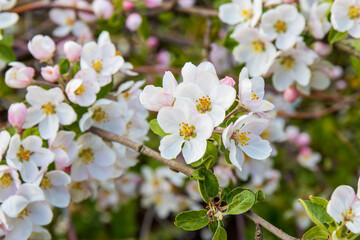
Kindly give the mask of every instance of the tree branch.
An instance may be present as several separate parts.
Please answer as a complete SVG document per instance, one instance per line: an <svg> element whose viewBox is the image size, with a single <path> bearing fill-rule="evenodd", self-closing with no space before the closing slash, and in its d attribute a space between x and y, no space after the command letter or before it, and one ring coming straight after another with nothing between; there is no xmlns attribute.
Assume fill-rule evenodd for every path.
<svg viewBox="0 0 360 240"><path fill-rule="evenodd" d="M168 160L162 157L158 152L151 149L141 144L135 142L129 139L110 132L105 130L100 129L95 127L91 127L89 131L90 132L99 136L107 140L117 142L130 148L140 153L153 158L157 160L170 167L170 169L180 172L188 176L191 176L194 170L191 168L174 160ZM249 211L243 214L257 224L259 224L265 228L276 236L284 240L297 240L297 239L287 234L262 218L253 212Z"/></svg>
<svg viewBox="0 0 360 240"><path fill-rule="evenodd" d="M354 56L358 58L360 58L360 52L356 51L355 49L348 45L340 42L338 42L334 44L335 47L340 50Z"/></svg>

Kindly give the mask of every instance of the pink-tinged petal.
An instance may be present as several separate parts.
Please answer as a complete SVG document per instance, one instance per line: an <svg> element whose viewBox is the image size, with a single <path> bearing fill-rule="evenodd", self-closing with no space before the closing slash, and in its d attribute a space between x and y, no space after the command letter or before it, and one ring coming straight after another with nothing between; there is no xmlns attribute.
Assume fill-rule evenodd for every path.
<svg viewBox="0 0 360 240"><path fill-rule="evenodd" d="M234 124L232 123L230 123L223 131L222 136L222 140L225 148L229 148L230 146L230 139L233 133L233 128Z"/></svg>
<svg viewBox="0 0 360 240"><path fill-rule="evenodd" d="M272 149L269 142L266 140L261 139L258 135L250 134L246 136L251 139L247 142L249 144L247 145L242 146L239 144L238 146L250 157L257 160L263 160L269 157L272 151Z"/></svg>
<svg viewBox="0 0 360 240"><path fill-rule="evenodd" d="M81 162L81 160L77 160L72 164L71 169L71 176L72 180L77 181L83 181L88 179L89 175L86 165Z"/></svg>
<svg viewBox="0 0 360 240"><path fill-rule="evenodd" d="M214 104L218 105L224 109L225 110L229 109L234 102L236 97L236 93L235 89L229 86L223 85L219 85L212 90L210 94L210 97Z"/></svg>
<svg viewBox="0 0 360 240"><path fill-rule="evenodd" d="M337 187L334 192L333 192L330 200L327 206L327 212L335 221L339 222L343 221L343 213L346 213L347 211L351 206L353 202L356 197L354 190L349 186L344 185Z"/></svg>
<svg viewBox="0 0 360 240"><path fill-rule="evenodd" d="M174 100L173 94L165 93L163 89L159 87L154 87L153 85L149 85L144 88L140 95L140 101L143 106L147 109L151 111L158 111L163 108L166 107L171 106L171 105Z"/></svg>
<svg viewBox="0 0 360 240"><path fill-rule="evenodd" d="M10 196L7 200L5 200L1 206L2 209L6 215L12 218L17 218L18 214L30 203L25 197L17 195L12 195L14 196Z"/></svg>
<svg viewBox="0 0 360 240"><path fill-rule="evenodd" d="M182 150L182 154L187 164L190 164L200 159L204 154L206 150L206 147L207 143L205 139L200 139L196 137L197 138L193 138L188 141L185 141L184 146Z"/></svg>
<svg viewBox="0 0 360 240"><path fill-rule="evenodd" d="M172 159L176 157L180 153L182 144L184 143L185 139L178 134L180 133L173 133L175 134L165 136L160 142L159 151L160 149L161 156L167 159Z"/></svg>
<svg viewBox="0 0 360 240"><path fill-rule="evenodd" d="M111 166L103 167L99 166L95 164L90 164L89 166L88 164L88 169L91 176L96 179L101 181L109 179L112 175L114 169L112 165Z"/></svg>
<svg viewBox="0 0 360 240"><path fill-rule="evenodd" d="M61 103L56 106L56 115L58 116L59 120L59 122L63 125L67 125L71 124L76 120L77 116L74 110L71 106L66 103Z"/></svg>
<svg viewBox="0 0 360 240"><path fill-rule="evenodd" d="M165 92L173 94L175 93L175 90L178 85L178 84L174 76L170 71L166 71L163 77L163 88Z"/></svg>
<svg viewBox="0 0 360 240"><path fill-rule="evenodd" d="M64 187L63 187L56 186L49 189L46 189L45 193L44 191L47 200L54 206L61 208L63 208L67 207L70 201L70 195L67 189Z"/></svg>
<svg viewBox="0 0 360 240"><path fill-rule="evenodd" d="M242 166L244 161L244 156L243 152L240 148L235 145L235 141L233 140L231 140L230 147L230 151L229 156L231 163L241 171L242 170Z"/></svg>
<svg viewBox="0 0 360 240"><path fill-rule="evenodd" d="M47 115L43 114L43 110L38 107L31 107L27 109L27 116L24 124L22 127L26 129L32 127L42 121L46 116Z"/></svg>
<svg viewBox="0 0 360 240"><path fill-rule="evenodd" d="M17 194L22 196L29 200L31 202L40 201L44 201L45 199L44 195L41 189L37 185L29 183L25 183L27 184L22 184L19 188Z"/></svg>
<svg viewBox="0 0 360 240"><path fill-rule="evenodd" d="M57 170L53 170L55 171L51 171L47 173L46 172L46 176L51 180L51 184L53 185L60 186L70 184L71 180L70 176L63 171Z"/></svg>
<svg viewBox="0 0 360 240"><path fill-rule="evenodd" d="M59 128L59 119L57 115L53 114L48 114L39 124L39 128L40 136L44 139L48 139L55 136Z"/></svg>
<svg viewBox="0 0 360 240"><path fill-rule="evenodd" d="M183 78L184 83L185 82L193 82L195 81L196 69L197 69L195 65L194 65L190 62L186 62L184 66L181 71L181 74Z"/></svg>
<svg viewBox="0 0 360 240"><path fill-rule="evenodd" d="M53 215L53 214L49 205L45 202L34 202L36 203L31 203L28 207L28 209L30 212L29 216L33 224L40 225L46 225L50 223L52 219Z"/></svg>

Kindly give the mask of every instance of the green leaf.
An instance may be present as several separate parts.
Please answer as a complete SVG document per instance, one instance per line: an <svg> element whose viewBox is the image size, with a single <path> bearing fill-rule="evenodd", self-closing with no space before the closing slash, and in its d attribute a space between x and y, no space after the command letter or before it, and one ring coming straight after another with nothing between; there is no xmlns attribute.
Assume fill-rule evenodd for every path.
<svg viewBox="0 0 360 240"><path fill-rule="evenodd" d="M356 57L352 56L350 56L350 61L353 69L358 77L360 78L360 59Z"/></svg>
<svg viewBox="0 0 360 240"><path fill-rule="evenodd" d="M175 221L175 225L178 227L188 231L194 231L202 228L209 224L209 219L207 216L207 212L206 208L201 210L195 210L182 212L176 216Z"/></svg>
<svg viewBox="0 0 360 240"><path fill-rule="evenodd" d="M149 123L150 129L156 134L160 136L165 136L169 134L165 133L159 125L156 118L152 119Z"/></svg>
<svg viewBox="0 0 360 240"><path fill-rule="evenodd" d="M37 136L41 136L40 135L38 128L39 127L33 127L31 128L25 129L21 136L22 136L22 139L24 139L29 136L33 135Z"/></svg>
<svg viewBox="0 0 360 240"><path fill-rule="evenodd" d="M212 240L227 240L227 234L225 229L221 227L218 227L214 235Z"/></svg>
<svg viewBox="0 0 360 240"><path fill-rule="evenodd" d="M323 227L323 224L328 224L332 222L333 220L328 214L326 211L326 207L320 204L306 200L299 199L298 201L302 204L311 220L317 225Z"/></svg>
<svg viewBox="0 0 360 240"><path fill-rule="evenodd" d="M104 98L108 95L111 90L113 86L113 81L110 82L110 83L102 87L97 95L97 99L101 99Z"/></svg>
<svg viewBox="0 0 360 240"><path fill-rule="evenodd" d="M15 61L16 59L15 55L11 47L8 46L3 43L0 43L0 59L7 63Z"/></svg>
<svg viewBox="0 0 360 240"><path fill-rule="evenodd" d="M225 38L224 39L222 43L222 45L231 51L237 46L240 44L234 39L230 37L233 32L234 31L229 31Z"/></svg>
<svg viewBox="0 0 360 240"><path fill-rule="evenodd" d="M211 198L213 198L217 196L219 192L219 185L218 181L216 177L212 172L205 168L201 168L196 170L195 170L192 176L192 179L197 179L198 183L199 191L203 199L206 203L209 203Z"/></svg>
<svg viewBox="0 0 360 240"><path fill-rule="evenodd" d="M265 195L263 191L262 190L258 190L256 193L256 203L262 202L265 201Z"/></svg>
<svg viewBox="0 0 360 240"><path fill-rule="evenodd" d="M213 142L209 141L207 141L207 144L206 151L203 157L197 161L190 164L194 167L200 167L198 166L203 165L208 169L210 169L216 162L218 158L218 152L217 148Z"/></svg>
<svg viewBox="0 0 360 240"><path fill-rule="evenodd" d="M69 72L70 66L70 64L69 60L64 58L65 59L61 59L58 63L58 64L60 71L61 74L64 75Z"/></svg>
<svg viewBox="0 0 360 240"><path fill-rule="evenodd" d="M228 195L231 191L229 187L226 187L222 189L220 197L221 200L226 200L226 199Z"/></svg>
<svg viewBox="0 0 360 240"><path fill-rule="evenodd" d="M330 235L329 232L318 226L316 226L310 229L303 235L302 239L320 240L324 240L328 239L329 235Z"/></svg>
<svg viewBox="0 0 360 240"><path fill-rule="evenodd" d="M216 221L212 221L208 226L210 231L214 234L216 231L218 227L218 222Z"/></svg>
<svg viewBox="0 0 360 240"><path fill-rule="evenodd" d="M9 35L3 35L3 38L0 42L0 44L3 44L9 47L12 47L13 45L13 36Z"/></svg>
<svg viewBox="0 0 360 240"><path fill-rule="evenodd" d="M232 203L234 197L244 191L246 189L239 187L235 188L231 191L231 192L227 194L226 198L226 202L229 204Z"/></svg>
<svg viewBox="0 0 360 240"><path fill-rule="evenodd" d="M348 34L346 30L346 32L339 32L332 28L328 36L328 40L330 44L332 44L343 39L347 37Z"/></svg>
<svg viewBox="0 0 360 240"><path fill-rule="evenodd" d="M81 67L80 69L80 64L77 62L73 64L72 78L74 78L74 77L79 70L80 72Z"/></svg>
<svg viewBox="0 0 360 240"><path fill-rule="evenodd" d="M319 197L311 196L309 197L312 202L319 204L325 207L326 208L328 204L328 201L326 199Z"/></svg>
<svg viewBox="0 0 360 240"><path fill-rule="evenodd" d="M244 190L239 194L235 196L231 204L228 205L228 208L225 214L229 214L236 215L241 214L251 209L254 204L256 199L255 195L252 191L246 190Z"/></svg>
<svg viewBox="0 0 360 240"><path fill-rule="evenodd" d="M150 28L147 18L148 17L142 16L142 21L140 27L138 28L138 32L140 35L141 36L145 39L149 38L151 34L151 32Z"/></svg>

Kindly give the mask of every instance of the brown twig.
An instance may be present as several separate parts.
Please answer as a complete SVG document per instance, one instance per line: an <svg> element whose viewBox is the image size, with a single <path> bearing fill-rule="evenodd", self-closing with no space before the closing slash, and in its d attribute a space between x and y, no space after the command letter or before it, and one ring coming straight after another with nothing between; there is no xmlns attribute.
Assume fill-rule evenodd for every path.
<svg viewBox="0 0 360 240"><path fill-rule="evenodd" d="M358 58L360 58L360 52L356 51L355 49L348 45L340 42L338 42L334 44L335 47L340 50L354 56Z"/></svg>
<svg viewBox="0 0 360 240"><path fill-rule="evenodd" d="M50 3L47 1L36 1L38 2L34 2L20 6L14 8L9 11L10 12L12 12L20 14L25 12L43 9L59 8L64 9L70 9L87 13L93 14L93 10L89 9L80 8L74 5L64 5L56 3Z"/></svg>
<svg viewBox="0 0 360 240"><path fill-rule="evenodd" d="M44 81L34 80L33 79L32 84L40 86L46 86L54 88L55 87L59 87L59 85L57 84L52 83Z"/></svg>

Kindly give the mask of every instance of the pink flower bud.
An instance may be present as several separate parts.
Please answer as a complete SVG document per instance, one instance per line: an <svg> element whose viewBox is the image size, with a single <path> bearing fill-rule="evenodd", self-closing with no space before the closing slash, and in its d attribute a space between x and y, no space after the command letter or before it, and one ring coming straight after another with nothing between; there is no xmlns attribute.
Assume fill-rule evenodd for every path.
<svg viewBox="0 0 360 240"><path fill-rule="evenodd" d="M293 86L291 86L285 90L284 93L284 97L286 101L291 102L295 102L300 96L300 92Z"/></svg>
<svg viewBox="0 0 360 240"><path fill-rule="evenodd" d="M104 0L95 0L92 5L95 15L99 18L103 18L107 20L108 19L112 16L114 11L114 7L110 1Z"/></svg>
<svg viewBox="0 0 360 240"><path fill-rule="evenodd" d="M57 81L60 76L60 70L58 65L53 66L55 67L50 66L44 67L41 68L41 75L46 81L53 82Z"/></svg>
<svg viewBox="0 0 360 240"><path fill-rule="evenodd" d="M13 127L20 128L22 127L26 120L27 114L27 108L25 104L23 103L14 103L13 105L12 103L8 111L8 120L9 122Z"/></svg>
<svg viewBox="0 0 360 240"><path fill-rule="evenodd" d="M142 20L141 16L137 13L132 13L127 17L126 22L126 27L131 31L136 31L140 26L142 22Z"/></svg>
<svg viewBox="0 0 360 240"><path fill-rule="evenodd" d="M75 62L79 60L82 52L82 46L77 43L73 41L67 41L64 45L63 49L66 57L70 62Z"/></svg>
<svg viewBox="0 0 360 240"><path fill-rule="evenodd" d="M303 146L300 150L300 154L303 155L309 155L313 152L312 151L309 147L305 146L304 148Z"/></svg>
<svg viewBox="0 0 360 240"><path fill-rule="evenodd" d="M186 8L191 7L195 4L195 0L179 0L178 3L180 6Z"/></svg>
<svg viewBox="0 0 360 240"><path fill-rule="evenodd" d="M230 77L226 76L224 79L220 80L220 84L223 85L227 85L233 87L234 87L235 83L235 81Z"/></svg>
<svg viewBox="0 0 360 240"><path fill-rule="evenodd" d="M159 42L158 38L154 36L150 36L147 40L147 42L146 43L149 48L153 49L157 47L158 47L159 43Z"/></svg>
<svg viewBox="0 0 360 240"><path fill-rule="evenodd" d="M156 58L158 63L163 66L169 66L170 64L171 57L169 52L165 50L161 50L157 55L157 57Z"/></svg>
<svg viewBox="0 0 360 240"><path fill-rule="evenodd" d="M319 56L324 57L328 56L332 51L332 49L331 45L324 43L320 41L315 41L317 42L313 43L312 47L313 49Z"/></svg>
<svg viewBox="0 0 360 240"><path fill-rule="evenodd" d="M32 81L35 74L35 70L33 68L25 66L25 65L19 62L13 62L8 65L13 66L6 72L5 77L5 82L9 87L14 88L24 88L30 85L31 81Z"/></svg>
<svg viewBox="0 0 360 240"><path fill-rule="evenodd" d="M54 41L48 36L39 35L35 35L32 39L28 44L28 48L31 54L37 59L41 61L47 61L52 58L56 48Z"/></svg>
<svg viewBox="0 0 360 240"><path fill-rule="evenodd" d="M330 78L332 79L336 79L340 78L343 74L343 70L341 66L334 66L332 70L331 69Z"/></svg>
<svg viewBox="0 0 360 240"><path fill-rule="evenodd" d="M158 7L162 4L162 0L145 0L145 5L150 8L154 8Z"/></svg>
<svg viewBox="0 0 360 240"><path fill-rule="evenodd" d="M335 85L338 90L342 90L346 89L348 84L347 83L345 80L338 80L335 84Z"/></svg>
<svg viewBox="0 0 360 240"><path fill-rule="evenodd" d="M123 8L126 10L132 10L130 9L134 8L134 4L130 1L125 0L123 3Z"/></svg>
<svg viewBox="0 0 360 240"><path fill-rule="evenodd" d="M311 139L309 135L310 134L305 133L301 133L295 140L296 145L298 145L300 147L304 147L309 145L311 141Z"/></svg>

